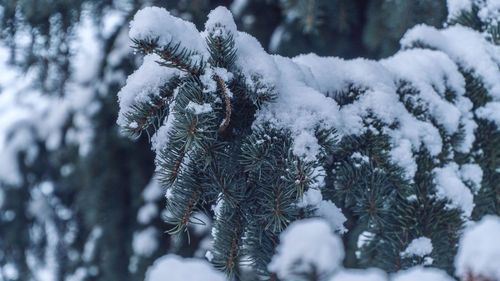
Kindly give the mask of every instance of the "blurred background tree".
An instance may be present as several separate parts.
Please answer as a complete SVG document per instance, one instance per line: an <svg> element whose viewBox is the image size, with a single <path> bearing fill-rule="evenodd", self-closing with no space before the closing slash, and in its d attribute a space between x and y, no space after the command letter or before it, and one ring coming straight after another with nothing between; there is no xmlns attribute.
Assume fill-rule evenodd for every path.
<svg viewBox="0 0 500 281"><path fill-rule="evenodd" d="M194 22L201 31L208 12L219 5L231 7L240 28L256 37L271 52L287 56L313 52L325 56L381 58L393 54L398 48L398 42L405 30L420 22L440 27L446 18L446 4L444 0L254 0L178 0L174 1L118 0L0 0L0 202L0 280L97 280L110 281L143 280L145 270L158 257L172 251L184 256L205 255L198 248L206 248L207 234L203 229L194 230L188 247L185 241L172 241L164 232L170 228L163 221L161 212L164 208L163 192L153 179L152 153L145 137L132 142L120 134L116 124L117 109L116 94L139 62L129 45L128 23L137 10L144 6L164 6L175 15Z"/></svg>

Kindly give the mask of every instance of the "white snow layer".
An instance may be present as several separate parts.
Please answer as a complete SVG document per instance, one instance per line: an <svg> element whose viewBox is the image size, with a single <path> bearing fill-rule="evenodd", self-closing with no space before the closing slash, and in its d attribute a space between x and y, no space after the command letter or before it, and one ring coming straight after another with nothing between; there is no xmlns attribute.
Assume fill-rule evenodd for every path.
<svg viewBox="0 0 500 281"><path fill-rule="evenodd" d="M303 196L298 204L298 207L313 207L315 210L315 215L324 219L330 226L332 231L336 232L341 234L347 231L343 224L347 220L343 213L341 209L337 207L334 203L329 200L323 200L323 198L320 190L311 188L304 193Z"/></svg>
<svg viewBox="0 0 500 281"><path fill-rule="evenodd" d="M339 109L337 104L329 106L324 102L318 101L329 115L319 124L328 124L335 127L340 133L359 135L367 130L364 124L369 114L375 115L378 119L386 124L391 124L398 122L399 126L393 129L386 127L383 133L387 133L391 138L393 149L390 153L393 161L405 169L408 178L412 178L416 170L416 164L413 155L413 151L418 151L423 144L432 155L438 155L442 149L442 141L438 129L429 122L419 120L407 111L404 105L399 101L399 97L396 91L396 84L400 79L381 63L364 59L357 59L348 61L332 57L322 58L311 54L300 56L292 59L313 75L314 80L308 79L310 85L315 86L323 93L334 96L340 92L346 91L349 85L352 84L367 91L351 104L346 105Z"/></svg>
<svg viewBox="0 0 500 281"><path fill-rule="evenodd" d="M473 73L474 76L481 79L490 96L493 100L482 107L476 110L477 116L494 122L500 125L500 111L498 111L500 98L500 72L498 71L500 64L500 47L490 43L487 40L482 34L469 28L457 25L441 30L425 25L418 25L407 32L401 41L403 47L410 47L417 43L422 43L430 47L444 52L453 60L459 64L464 70ZM492 3L492 7L498 4L497 11L500 6L497 0Z"/></svg>
<svg viewBox="0 0 500 281"><path fill-rule="evenodd" d="M171 254L159 258L154 263L147 271L145 281L164 281L168 279L170 281L226 281L225 277L223 273L215 270L209 263L201 259L184 259L178 256Z"/></svg>
<svg viewBox="0 0 500 281"><path fill-rule="evenodd" d="M492 121L498 126L500 127L500 102L496 101L492 101L487 103L482 107L478 108L475 112L477 116L477 117Z"/></svg>
<svg viewBox="0 0 500 281"><path fill-rule="evenodd" d="M215 36L221 36L222 38L226 38L229 36L233 36L237 33L237 28L232 15L230 11L226 7L220 6L213 10L209 13L208 18L205 24L205 32L212 34Z"/></svg>
<svg viewBox="0 0 500 281"><path fill-rule="evenodd" d="M490 94L495 100L500 100L500 73L498 70L500 54L500 46L496 46L490 43L479 33L469 28L458 25L452 26L445 29L437 29L433 27L425 25L417 25L408 31L401 40L402 46L407 48L416 43L421 43L446 53L453 61L457 62L467 71L472 71L482 79Z"/></svg>
<svg viewBox="0 0 500 281"><path fill-rule="evenodd" d="M449 202L448 207L461 209L466 217L470 217L471 214L474 207L473 196L468 187L463 182L460 177L460 172L457 163L450 163L441 168L436 168L433 170L434 174L434 182L436 185L436 194L438 198L450 201Z"/></svg>
<svg viewBox="0 0 500 281"><path fill-rule="evenodd" d="M268 267L269 271L274 272L282 279L285 279L292 274L310 272L314 269L319 274L328 274L333 272L340 268L344 257L344 251L341 239L336 235L332 233L328 224L320 219L308 219L294 222L288 226L286 230L280 235L280 243L276 249L276 253Z"/></svg>
<svg viewBox="0 0 500 281"><path fill-rule="evenodd" d="M195 51L204 58L208 58L208 53L206 49L206 45L204 40L199 33L194 24L171 15L166 9L157 7L147 7L138 11L130 23L129 37L139 40L158 39L158 44L163 47L171 42L175 44L181 43L181 47L187 47L191 50ZM190 58L194 60L194 57Z"/></svg>
<svg viewBox="0 0 500 281"><path fill-rule="evenodd" d="M497 216L487 215L479 221L466 229L460 241L457 255L455 259L456 275L465 279L469 274L479 280L500 280L500 217Z"/></svg>
<svg viewBox="0 0 500 281"><path fill-rule="evenodd" d="M161 86L162 86L175 76L182 74L179 70L172 68L161 66L157 63L160 59L157 55L153 54L145 55L142 65L132 74L127 78L126 85L119 91L118 96L120 108L117 123L121 126L126 127L131 125L127 124L125 116L130 112L133 105L139 103L146 103L151 101L153 95L159 96Z"/></svg>
<svg viewBox="0 0 500 281"><path fill-rule="evenodd" d="M474 193L476 193L480 190L483 177L483 172L481 168L478 164L465 164L460 167L460 177L461 175L463 181L469 183Z"/></svg>
<svg viewBox="0 0 500 281"><path fill-rule="evenodd" d="M411 241L411 242L407 247L401 254L404 257L414 257L412 256L424 257L425 255L429 255L432 252L433 248L432 244L430 239L426 237L420 237Z"/></svg>

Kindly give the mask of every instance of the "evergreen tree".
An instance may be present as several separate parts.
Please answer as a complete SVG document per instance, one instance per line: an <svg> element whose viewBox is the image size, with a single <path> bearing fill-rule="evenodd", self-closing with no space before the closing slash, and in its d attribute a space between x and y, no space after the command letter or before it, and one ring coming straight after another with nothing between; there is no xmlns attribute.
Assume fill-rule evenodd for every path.
<svg viewBox="0 0 500 281"><path fill-rule="evenodd" d="M421 24L407 32L401 42L403 49L390 58L379 61L357 59L348 61L332 57L322 58L312 54L291 59L267 54L255 38L237 30L231 13L221 6L210 13L203 32L199 32L194 25L173 16L166 10L152 7L140 10L134 17L129 35L136 49L145 55L143 65L127 80L127 84L119 93L120 110L118 121L124 132L135 137L146 131L156 155L155 163L158 176L167 193L167 222L174 225L170 234L186 233L189 225L203 222L193 214L202 210L213 217L213 245L206 258L231 279L241 280L247 261L262 279L315 280L329 274L329 270L321 271L321 262L309 264L308 270L293 273L291 277L269 264L280 242L286 241L287 226L305 218L323 217L332 231L343 233L347 268L378 267L389 273L419 265L437 267L452 274L459 236L465 223L486 213L498 213L496 198L485 193L495 189L489 177L496 173L495 158L495 104L500 78L498 50L491 38L461 25L439 29ZM299 268L309 260L284 254L283 263ZM443 276L441 280L450 280L440 270L428 274ZM486 11L497 13L497 7L485 6Z"/></svg>

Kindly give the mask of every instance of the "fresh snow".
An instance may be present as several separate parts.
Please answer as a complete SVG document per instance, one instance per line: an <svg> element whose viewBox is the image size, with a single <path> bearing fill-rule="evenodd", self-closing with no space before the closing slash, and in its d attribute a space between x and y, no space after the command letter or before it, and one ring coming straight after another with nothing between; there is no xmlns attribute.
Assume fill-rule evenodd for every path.
<svg viewBox="0 0 500 281"><path fill-rule="evenodd" d="M276 273L280 279L286 279L290 274L297 273L311 272L314 268L318 274L326 274L331 273L340 268L344 257L344 250L342 242L340 238L331 232L329 225L321 219L308 219L294 222L288 226L286 230L280 236L280 243L276 249L276 253L268 267L269 271Z"/></svg>
<svg viewBox="0 0 500 281"><path fill-rule="evenodd" d="M468 187L463 182L460 177L459 166L455 163L449 163L443 167L434 169L435 178L434 179L436 186L436 194L439 199L448 200L449 202L448 207L453 208L457 208L463 211L463 213L466 217L470 217L471 214L474 207L473 196Z"/></svg>
<svg viewBox="0 0 500 281"><path fill-rule="evenodd" d="M411 241L407 248L400 254L404 257L412 257L414 256L423 257L432 253L433 247L430 239L426 237L420 237Z"/></svg>
<svg viewBox="0 0 500 281"><path fill-rule="evenodd" d="M478 164L465 164L460 167L460 175L463 181L469 183L475 195L479 190L480 190L483 177L483 172L481 168Z"/></svg>
<svg viewBox="0 0 500 281"><path fill-rule="evenodd" d="M479 33L469 28L457 25L438 30L434 27L423 25L417 25L408 31L401 40L402 47L408 48L412 46L416 43L422 43L445 53L453 60L457 62L467 71L472 71L481 78L494 100L500 100L500 74L498 67L500 56L500 46L496 46L490 43Z"/></svg>
<svg viewBox="0 0 500 281"><path fill-rule="evenodd" d="M325 110L333 120L326 118L324 123L333 125L342 134L350 134L359 135L366 131L364 123L369 113L373 114L384 123L391 124L397 121L400 125L397 129L385 128L384 132L391 136L391 141L393 145L393 149L390 153L393 161L405 169L407 176L411 179L416 171L416 164L413 158L413 151L417 151L423 143L432 156L440 153L442 149L442 141L438 129L430 123L419 120L407 111L403 104L399 101L399 97L396 92L396 84L400 79L381 63L364 59L346 60L331 57L323 58L310 54L297 57L292 60L300 65L304 72L312 74L314 79L307 79L310 86L315 87L322 93L335 97L336 93L345 91L350 84L355 85L366 92L351 104L346 105L338 110L338 106L328 106L331 108ZM321 118L318 123L323 124Z"/></svg>
<svg viewBox="0 0 500 281"><path fill-rule="evenodd" d="M157 7L147 7L138 11L131 22L130 25L129 37L139 40L158 39L158 43L160 46L164 46L171 42L175 44L180 43L182 47L186 47L196 52L204 58L208 58L208 54L205 42L199 33L194 24L171 15L166 9ZM201 61L201 57L197 59ZM190 45L184 45L188 43Z"/></svg>
<svg viewBox="0 0 500 281"><path fill-rule="evenodd" d="M480 280L500 280L500 217L496 216L488 215L475 224L465 229L463 236L460 241L458 252L455 259L456 275L463 278L470 276L476 277Z"/></svg>
<svg viewBox="0 0 500 281"><path fill-rule="evenodd" d="M476 108L475 114L476 112L477 117L492 121L493 122L498 126L500 127L500 102L498 101L493 101L487 103L483 106L477 109Z"/></svg>
<svg viewBox="0 0 500 281"><path fill-rule="evenodd" d="M221 36L222 38L226 38L230 36L234 36L237 32L237 28L232 15L230 11L226 7L220 6L213 10L208 14L208 18L205 24L205 30L208 34L212 34L215 36Z"/></svg>
<svg viewBox="0 0 500 281"><path fill-rule="evenodd" d="M223 273L216 270L206 261L199 259L184 259L175 255L170 254L157 259L154 263L147 271L145 281L165 281L167 277L169 281L226 281L225 277Z"/></svg>
<svg viewBox="0 0 500 281"><path fill-rule="evenodd" d="M132 110L131 107L135 104L142 102L146 103L151 101L153 95L159 96L161 86L162 86L175 76L181 75L181 72L177 69L161 66L157 63L160 59L157 55L152 54L144 56L142 65L132 74L127 78L126 85L122 88L118 94L120 109L117 122L120 126L125 127L129 126L126 120L126 115Z"/></svg>
<svg viewBox="0 0 500 281"><path fill-rule="evenodd" d="M441 52L423 49L414 49L399 52L390 58L380 62L395 75L397 79L410 82L412 86L418 90L419 94L414 98L413 102L423 106L438 124L442 125L448 134L453 134L458 130L462 116L473 118L466 115L472 108L472 103L467 99L462 96L465 94L465 82L463 77L460 73L456 64L445 54ZM450 102L445 99L445 92L449 89L459 96L457 104ZM473 120L467 120L469 123ZM473 145L470 142L469 147Z"/></svg>
<svg viewBox="0 0 500 281"><path fill-rule="evenodd" d="M311 207L315 209L314 213L319 217L323 218L330 226L332 231L342 234L348 231L343 224L347 219L343 214L341 209L337 207L334 203L329 200L323 200L323 198L320 190L311 188L304 192L303 196L297 206L302 208L307 207Z"/></svg>

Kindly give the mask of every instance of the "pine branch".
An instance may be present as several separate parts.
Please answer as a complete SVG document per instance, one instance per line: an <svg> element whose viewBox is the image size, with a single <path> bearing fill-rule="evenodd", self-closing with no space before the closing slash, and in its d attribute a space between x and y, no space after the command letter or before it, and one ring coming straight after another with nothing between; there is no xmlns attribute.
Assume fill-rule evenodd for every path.
<svg viewBox="0 0 500 281"><path fill-rule="evenodd" d="M215 223L215 229L216 235L214 238L214 242L212 252L214 256L212 262L214 266L228 275L229 279L233 279L238 273L238 268L242 253L241 249L242 237L244 226L242 219L242 214L238 206L234 206L225 202L222 202L221 210L218 218Z"/></svg>
<svg viewBox="0 0 500 281"><path fill-rule="evenodd" d="M155 53L163 59L159 63L164 66L176 68L194 75L200 75L205 67L205 64L201 55L196 52L183 47L181 47L181 42L177 42L171 41L164 46L159 46L157 37L152 39L142 40L132 39L133 44L133 48L145 54Z"/></svg>
<svg viewBox="0 0 500 281"><path fill-rule="evenodd" d="M158 130L166 116L169 114L169 107L173 98L173 92L180 84L182 80L178 77L174 77L163 86L160 89L159 95L153 94L149 95L149 100L135 104L132 106L130 111L125 114L126 123L130 125L121 128L126 133L131 137L139 137L143 131L147 131L149 137L152 133L148 130L152 126L154 131Z"/></svg>
<svg viewBox="0 0 500 281"><path fill-rule="evenodd" d="M182 233L187 230L187 227L190 222L191 215L198 209L198 203L202 201L201 182L201 178L196 165L197 164L191 163L181 173L177 178L176 182L168 187L167 192L167 201L166 208L169 214L166 218L166 222L175 226L171 229L167 232L173 235Z"/></svg>
<svg viewBox="0 0 500 281"><path fill-rule="evenodd" d="M209 34L210 35L206 38L208 49L210 56L209 63L214 67L219 67L223 68L230 69L234 68L234 63L236 59L237 50L235 46L234 35L229 33L226 37L221 35L224 31L224 27L220 25L215 27L217 30Z"/></svg>

